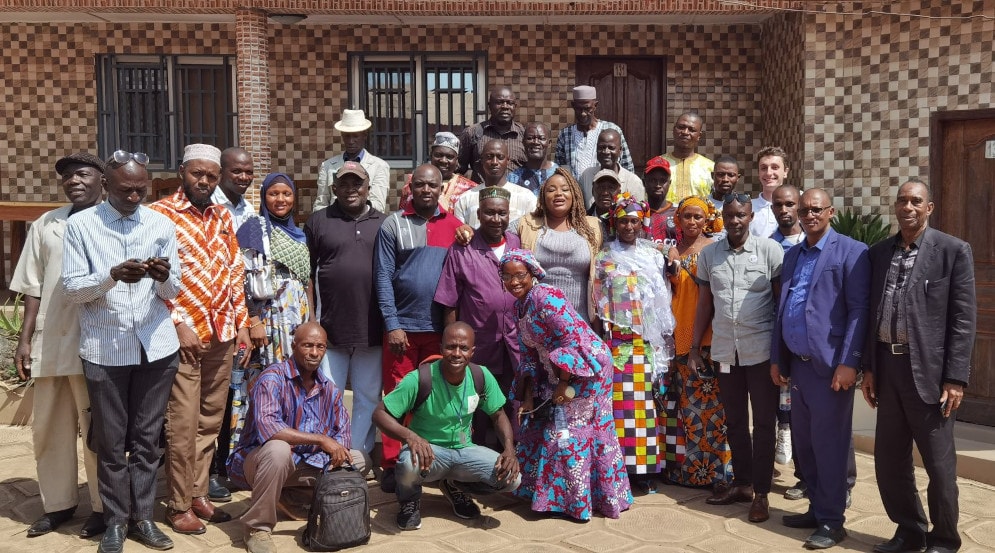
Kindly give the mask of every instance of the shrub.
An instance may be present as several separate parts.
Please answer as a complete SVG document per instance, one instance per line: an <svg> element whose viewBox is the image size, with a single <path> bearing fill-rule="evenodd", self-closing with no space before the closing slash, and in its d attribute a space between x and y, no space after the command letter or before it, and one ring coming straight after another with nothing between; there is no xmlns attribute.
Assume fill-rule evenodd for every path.
<svg viewBox="0 0 995 553"><path fill-rule="evenodd" d="M850 207L845 210L838 211L831 223L832 228L839 233L860 241L870 246L890 236L891 232L891 224L884 222L879 213L875 212L860 215L854 212Z"/></svg>

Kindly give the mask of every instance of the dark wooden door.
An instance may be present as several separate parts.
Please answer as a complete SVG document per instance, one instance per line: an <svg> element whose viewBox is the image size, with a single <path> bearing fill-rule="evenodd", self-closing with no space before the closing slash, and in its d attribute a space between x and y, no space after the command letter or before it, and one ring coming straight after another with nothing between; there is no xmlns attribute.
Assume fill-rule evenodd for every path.
<svg viewBox="0 0 995 553"><path fill-rule="evenodd" d="M647 160L656 155L664 153L666 128L665 117L666 89L664 85L665 59L657 57L598 57L578 56L576 60L577 84L587 84L596 88L599 101L597 115L599 119L613 122L622 128L636 168L636 173L641 176Z"/></svg>
<svg viewBox="0 0 995 553"><path fill-rule="evenodd" d="M936 206L930 223L937 228L965 240L973 247L978 307L977 336L971 365L972 370L964 401L959 411L958 419L995 427L995 225L991 224L995 208L995 110L974 110L963 112L949 112L935 115L932 122L931 174L930 179Z"/></svg>

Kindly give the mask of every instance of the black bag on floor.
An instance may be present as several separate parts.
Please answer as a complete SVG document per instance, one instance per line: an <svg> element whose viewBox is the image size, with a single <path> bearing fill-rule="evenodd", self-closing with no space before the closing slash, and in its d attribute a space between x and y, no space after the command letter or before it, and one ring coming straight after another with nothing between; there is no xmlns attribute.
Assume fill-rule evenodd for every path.
<svg viewBox="0 0 995 553"><path fill-rule="evenodd" d="M315 485L313 500L308 519L302 538L303 545L310 551L334 551L367 543L371 536L371 524L367 483L361 473L349 465L331 470L326 466Z"/></svg>

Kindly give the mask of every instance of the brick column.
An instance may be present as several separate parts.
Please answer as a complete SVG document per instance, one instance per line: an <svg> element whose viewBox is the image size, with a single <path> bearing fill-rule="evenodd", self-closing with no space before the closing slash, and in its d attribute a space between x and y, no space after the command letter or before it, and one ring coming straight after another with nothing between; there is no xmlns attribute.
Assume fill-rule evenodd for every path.
<svg viewBox="0 0 995 553"><path fill-rule="evenodd" d="M265 10L241 8L236 11L236 77L239 145L251 152L256 180L247 192L246 200L258 209L259 203L258 187L263 176L269 173L271 167L269 84L267 17Z"/></svg>

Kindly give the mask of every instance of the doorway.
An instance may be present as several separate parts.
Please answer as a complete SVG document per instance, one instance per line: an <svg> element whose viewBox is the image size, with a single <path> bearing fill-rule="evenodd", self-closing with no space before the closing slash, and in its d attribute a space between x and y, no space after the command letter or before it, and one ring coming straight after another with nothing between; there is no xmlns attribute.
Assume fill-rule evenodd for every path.
<svg viewBox="0 0 995 553"><path fill-rule="evenodd" d="M666 128L665 59L661 57L622 57L578 56L575 62L575 70L578 84L586 84L597 88L598 105L597 118L615 123L622 129L631 153L637 174L641 177L647 160L656 155L664 153Z"/></svg>
<svg viewBox="0 0 995 553"><path fill-rule="evenodd" d="M929 223L936 228L965 240L971 245L974 257L977 298L977 335L971 363L972 370L963 403L958 411L959 420L995 427L995 225L989 224L995 209L995 109L936 112L931 116L930 179L936 207Z"/></svg>

